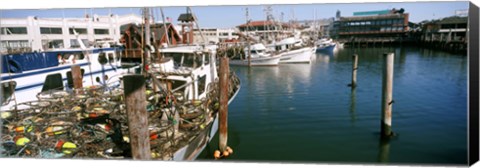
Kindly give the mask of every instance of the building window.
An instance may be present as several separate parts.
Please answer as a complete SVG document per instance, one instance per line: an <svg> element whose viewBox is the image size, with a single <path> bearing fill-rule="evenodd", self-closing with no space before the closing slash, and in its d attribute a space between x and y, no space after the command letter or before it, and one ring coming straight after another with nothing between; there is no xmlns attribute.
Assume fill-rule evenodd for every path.
<svg viewBox="0 0 480 168"><path fill-rule="evenodd" d="M109 30L107 29L94 29L94 34L109 34Z"/></svg>
<svg viewBox="0 0 480 168"><path fill-rule="evenodd" d="M43 34L62 34L62 28L46 27L41 27L40 29L40 33Z"/></svg>
<svg viewBox="0 0 480 168"><path fill-rule="evenodd" d="M3 27L1 28L0 29L0 34L2 35L6 35L23 34L27 34L27 28L25 27Z"/></svg>
<svg viewBox="0 0 480 168"><path fill-rule="evenodd" d="M56 40L42 40L42 45L44 48L51 49L60 48L64 48L64 45L63 40L59 39L54 39Z"/></svg>
<svg viewBox="0 0 480 168"><path fill-rule="evenodd" d="M6 41L1 41L0 43L1 53L14 53L25 52L29 52L31 51L31 47L29 42L27 41L29 40L10 40Z"/></svg>
<svg viewBox="0 0 480 168"><path fill-rule="evenodd" d="M73 32L74 29L78 34L87 34L87 29L85 28L69 28L69 32L72 36L74 34L74 30Z"/></svg>
<svg viewBox="0 0 480 168"><path fill-rule="evenodd" d="M70 39L70 47L73 48L80 48L80 44L77 39ZM86 46L88 44L88 40L86 39L81 39L83 44Z"/></svg>

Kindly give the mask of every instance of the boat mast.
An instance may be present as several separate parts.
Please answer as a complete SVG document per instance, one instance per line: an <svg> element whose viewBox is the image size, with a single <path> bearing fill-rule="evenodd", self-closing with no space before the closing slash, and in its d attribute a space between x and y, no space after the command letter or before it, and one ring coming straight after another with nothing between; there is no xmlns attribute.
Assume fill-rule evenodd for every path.
<svg viewBox="0 0 480 168"><path fill-rule="evenodd" d="M151 35L150 28L150 23L149 8L144 8L143 15L144 15L145 25L145 34L144 43L145 45L143 47L144 53L144 57L143 74L146 74L146 72L148 69L148 65L150 65L151 60L150 62L151 57L150 54L150 50L149 48L151 44L150 39Z"/></svg>
<svg viewBox="0 0 480 168"><path fill-rule="evenodd" d="M161 6L160 9L162 17L163 22L163 26L165 30L166 39L167 43L167 46L171 45L170 44L169 36L167 35L169 35L168 30L166 26L166 22L164 14L163 9ZM170 24L172 24L171 22Z"/></svg>
<svg viewBox="0 0 480 168"><path fill-rule="evenodd" d="M250 68L251 64L251 54L250 43L250 39L248 34L249 22L248 18L249 18L248 8L246 8L246 21L247 25L246 34L247 39L248 53L248 65Z"/></svg>

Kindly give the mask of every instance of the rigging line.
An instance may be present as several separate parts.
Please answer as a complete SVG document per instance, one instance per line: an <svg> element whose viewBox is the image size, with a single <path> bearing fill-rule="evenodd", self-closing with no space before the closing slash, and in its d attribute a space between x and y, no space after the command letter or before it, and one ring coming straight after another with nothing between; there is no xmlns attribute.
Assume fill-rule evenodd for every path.
<svg viewBox="0 0 480 168"><path fill-rule="evenodd" d="M166 26L165 18L164 14L163 9L164 8L160 7L161 14L162 18L165 31L166 38L167 42L167 45L170 45L169 35L168 30ZM171 22L170 25L172 24Z"/></svg>

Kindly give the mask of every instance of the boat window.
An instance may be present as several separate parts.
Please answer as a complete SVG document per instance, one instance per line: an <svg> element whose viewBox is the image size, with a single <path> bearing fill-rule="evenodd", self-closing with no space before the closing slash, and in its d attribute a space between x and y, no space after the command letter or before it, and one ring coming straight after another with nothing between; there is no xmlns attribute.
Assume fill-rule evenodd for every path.
<svg viewBox="0 0 480 168"><path fill-rule="evenodd" d="M116 61L120 61L121 54L122 54L121 50L115 50L116 54Z"/></svg>
<svg viewBox="0 0 480 168"><path fill-rule="evenodd" d="M183 87L176 91L177 92L184 93L186 86L182 86L187 83L185 82L187 81L173 80L169 80L170 83L171 81L172 90L174 90L180 87Z"/></svg>
<svg viewBox="0 0 480 168"><path fill-rule="evenodd" d="M105 65L108 61L105 53L104 52L100 52L98 57L98 61L101 65Z"/></svg>
<svg viewBox="0 0 480 168"><path fill-rule="evenodd" d="M113 53L108 53L108 59L109 63L114 63L114 57Z"/></svg>
<svg viewBox="0 0 480 168"><path fill-rule="evenodd" d="M163 53L164 57L166 58L170 57L168 58L173 58L174 64L177 66L181 66L182 62L183 53Z"/></svg>
<svg viewBox="0 0 480 168"><path fill-rule="evenodd" d="M210 55L209 54L205 54L204 57L205 61L204 62L205 65L209 64L210 60Z"/></svg>
<svg viewBox="0 0 480 168"><path fill-rule="evenodd" d="M198 77L198 92L199 94L197 95L200 95L204 93L205 92L206 82L206 75L201 76L203 77Z"/></svg>
<svg viewBox="0 0 480 168"><path fill-rule="evenodd" d="M75 55L75 59L79 60L83 60L85 56L84 55L83 53L79 53Z"/></svg>
<svg viewBox="0 0 480 168"><path fill-rule="evenodd" d="M201 57L199 57L195 55L192 53L163 53L165 57L168 57L173 58L174 62L174 64L178 66L189 67L194 67L194 63L195 64L198 66L203 64L202 63Z"/></svg>
<svg viewBox="0 0 480 168"><path fill-rule="evenodd" d="M2 91L2 96L0 102L3 105L5 105L9 103L13 94L15 91L16 85L17 85L15 81L7 81L9 82L5 82L1 83Z"/></svg>
<svg viewBox="0 0 480 168"><path fill-rule="evenodd" d="M275 49L276 51L280 51L281 50L281 46L276 46Z"/></svg>
<svg viewBox="0 0 480 168"><path fill-rule="evenodd" d="M47 76L44 83L42 88L42 92L50 90L63 90L63 84L62 75L59 73L55 73L57 74L51 74Z"/></svg>
<svg viewBox="0 0 480 168"><path fill-rule="evenodd" d="M191 56L184 56L184 58L182 66L187 67L194 67L194 60L195 62L194 58L196 57L189 55Z"/></svg>
<svg viewBox="0 0 480 168"><path fill-rule="evenodd" d="M256 50L251 50L251 54L256 54L257 53Z"/></svg>

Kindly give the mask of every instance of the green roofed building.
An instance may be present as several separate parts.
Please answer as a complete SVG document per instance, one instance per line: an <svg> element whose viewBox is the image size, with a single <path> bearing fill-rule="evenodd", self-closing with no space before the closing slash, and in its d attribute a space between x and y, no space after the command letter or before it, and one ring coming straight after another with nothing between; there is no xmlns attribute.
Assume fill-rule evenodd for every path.
<svg viewBox="0 0 480 168"><path fill-rule="evenodd" d="M380 10L378 11L371 11L355 12L352 14L355 16L361 16L376 15L383 15L388 14L392 11L390 10Z"/></svg>
<svg viewBox="0 0 480 168"><path fill-rule="evenodd" d="M352 40L357 41L402 41L402 39L406 37L408 31L409 15L408 13L404 13L404 9L402 8L398 10L394 8L395 9L389 10L370 11L360 12L355 12L354 16L346 17L340 17L338 21L336 21L337 27L337 38L343 41L348 41Z"/></svg>

